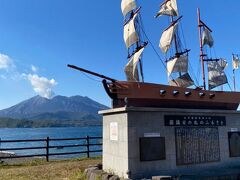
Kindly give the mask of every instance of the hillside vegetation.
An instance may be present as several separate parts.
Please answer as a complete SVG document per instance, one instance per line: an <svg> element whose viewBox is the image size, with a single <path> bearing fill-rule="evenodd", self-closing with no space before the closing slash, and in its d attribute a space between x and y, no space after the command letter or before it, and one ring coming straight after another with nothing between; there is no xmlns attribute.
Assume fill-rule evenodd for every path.
<svg viewBox="0 0 240 180"><path fill-rule="evenodd" d="M55 127L74 127L93 126L100 126L102 125L102 121L96 120L71 120L67 121L57 120L44 120L38 121L26 120L22 120L7 118L0 118L0 128L36 128Z"/></svg>
<svg viewBox="0 0 240 180"><path fill-rule="evenodd" d="M68 127L91 126L98 126L102 124L102 117L97 112L104 109L108 109L108 107L101 104L87 97L79 96L66 97L64 96L56 96L50 100L40 96L36 96L29 99L19 103L9 108L0 111L0 128L27 128L34 127L32 128L45 127Z"/></svg>

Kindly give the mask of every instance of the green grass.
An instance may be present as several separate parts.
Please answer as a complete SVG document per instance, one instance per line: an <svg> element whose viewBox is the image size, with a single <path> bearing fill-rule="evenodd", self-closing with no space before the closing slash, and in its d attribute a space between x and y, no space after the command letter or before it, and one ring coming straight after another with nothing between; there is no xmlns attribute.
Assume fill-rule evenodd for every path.
<svg viewBox="0 0 240 180"><path fill-rule="evenodd" d="M83 173L86 168L90 165L95 165L99 163L101 163L101 158L97 157L99 158L83 159L75 159L67 160L53 161L47 162L43 159L33 160L27 160L22 162L14 163L11 162L10 164L5 163L0 165L0 174L1 180L26 180L31 179L36 180L41 179L52 180L56 179L57 180L61 179L68 180L85 180L86 178Z"/></svg>
<svg viewBox="0 0 240 180"><path fill-rule="evenodd" d="M87 180L87 179L84 173L82 172L84 171L80 171L76 173L69 177L70 180Z"/></svg>

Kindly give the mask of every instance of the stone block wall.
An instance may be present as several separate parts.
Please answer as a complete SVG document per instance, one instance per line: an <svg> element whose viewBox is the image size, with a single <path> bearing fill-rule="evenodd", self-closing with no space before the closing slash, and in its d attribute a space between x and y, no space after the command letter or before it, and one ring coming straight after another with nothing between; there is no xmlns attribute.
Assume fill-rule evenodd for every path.
<svg viewBox="0 0 240 180"><path fill-rule="evenodd" d="M210 175L212 173L205 169L216 169L234 166L240 166L240 157L230 157L229 141L228 136L228 132L240 131L240 113L232 111L193 110L175 109L143 108L135 108L128 107L122 108L99 112L103 115L103 169L106 171L112 171L120 177L136 179L145 178L162 175L174 175L200 174L204 170ZM220 159L215 162L193 163L181 165L177 165L176 143L176 128L180 128L184 125L166 126L165 116L184 116L193 118L210 117L224 117L225 121L224 125L217 124L213 126L200 125L183 127L189 129L193 128L192 131L200 129L198 133L205 133L204 137L208 135L208 129L214 128L216 133L218 132L217 136L208 136L213 138L218 136L219 142L219 155ZM159 136L165 139L165 146L166 158L163 160L141 161L140 158L140 138L151 138L151 136ZM214 157L206 157L202 155L203 162ZM207 156L211 156L211 152L206 155ZM213 122L219 123L217 119ZM183 151L181 156L185 156ZM216 142L214 139L212 141ZM185 155L190 157L190 155Z"/></svg>

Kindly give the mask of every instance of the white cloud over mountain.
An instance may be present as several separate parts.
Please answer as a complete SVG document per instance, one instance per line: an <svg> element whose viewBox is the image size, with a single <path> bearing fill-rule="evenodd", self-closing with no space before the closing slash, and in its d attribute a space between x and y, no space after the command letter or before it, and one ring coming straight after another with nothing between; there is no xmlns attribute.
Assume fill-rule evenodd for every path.
<svg viewBox="0 0 240 180"><path fill-rule="evenodd" d="M33 73L22 73L18 71L16 66L14 62L8 55L2 54L0 52L0 79L4 79L4 80L8 79L13 80L18 80L23 79L28 80L31 84L33 88L34 91L41 96L50 99L54 94L53 89L57 84L56 80L52 79L49 79L45 77L42 77L37 74L38 70L38 69L36 66L32 65L30 66Z"/></svg>
<svg viewBox="0 0 240 180"><path fill-rule="evenodd" d="M36 74L27 74L29 75L23 74L24 78L25 76L27 80L29 80L35 92L39 94L41 96L50 99L54 94L53 90L52 90L57 84L57 82L53 79L48 79L44 77L41 77Z"/></svg>

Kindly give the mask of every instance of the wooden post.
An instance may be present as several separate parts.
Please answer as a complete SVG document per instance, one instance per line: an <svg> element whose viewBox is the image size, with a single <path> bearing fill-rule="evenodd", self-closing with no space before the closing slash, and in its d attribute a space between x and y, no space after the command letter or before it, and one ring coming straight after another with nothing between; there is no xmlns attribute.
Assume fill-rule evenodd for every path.
<svg viewBox="0 0 240 180"><path fill-rule="evenodd" d="M46 142L46 159L48 163L49 161L49 137L47 137Z"/></svg>
<svg viewBox="0 0 240 180"><path fill-rule="evenodd" d="M89 140L89 136L86 137L87 143L87 158L90 158L90 146L89 143L90 145Z"/></svg>

